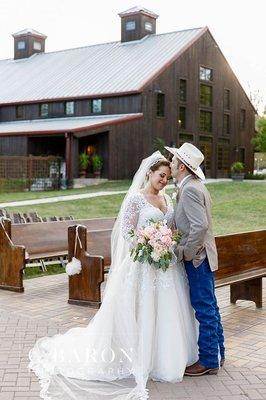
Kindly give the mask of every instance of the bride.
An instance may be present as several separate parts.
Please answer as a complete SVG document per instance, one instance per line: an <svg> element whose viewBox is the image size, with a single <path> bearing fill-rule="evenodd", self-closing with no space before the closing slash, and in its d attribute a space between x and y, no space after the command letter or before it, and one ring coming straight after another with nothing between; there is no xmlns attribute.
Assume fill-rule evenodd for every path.
<svg viewBox="0 0 266 400"><path fill-rule="evenodd" d="M86 328L73 328L65 333L39 339L29 354L30 361L29 368L38 376L41 386L40 398L48 400L122 399L145 399L149 398L146 386L148 380L174 383L182 381L186 366L193 364L198 358L197 339L198 329L190 301L188 284L183 264L174 262L165 272L148 264L141 264L132 260L130 253L132 246L129 231L133 228L144 226L150 219L167 221L168 226L172 228L174 212L170 197L163 192L170 174L170 162L158 151L143 160L135 175L131 186L123 202L112 233L111 243L112 251L112 262L109 273L101 307Z"/></svg>

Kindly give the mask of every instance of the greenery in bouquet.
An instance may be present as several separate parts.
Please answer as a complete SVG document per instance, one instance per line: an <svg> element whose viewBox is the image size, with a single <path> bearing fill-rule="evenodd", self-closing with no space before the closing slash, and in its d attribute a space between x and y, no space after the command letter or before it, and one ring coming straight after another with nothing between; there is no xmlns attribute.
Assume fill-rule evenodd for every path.
<svg viewBox="0 0 266 400"><path fill-rule="evenodd" d="M135 244L131 251L131 256L134 262L147 263L154 266L156 268L165 271L169 268L174 257L173 247L180 241L180 234L176 231L172 231L167 225L166 220L161 221L157 221L150 219L145 227L130 231L129 234Z"/></svg>

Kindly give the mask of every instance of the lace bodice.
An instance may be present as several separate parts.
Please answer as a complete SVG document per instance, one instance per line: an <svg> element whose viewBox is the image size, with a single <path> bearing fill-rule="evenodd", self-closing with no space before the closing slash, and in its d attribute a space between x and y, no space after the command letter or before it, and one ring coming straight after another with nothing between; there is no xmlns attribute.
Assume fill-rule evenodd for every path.
<svg viewBox="0 0 266 400"><path fill-rule="evenodd" d="M165 213L155 206L148 202L144 195L140 192L131 196L130 196L125 207L122 219L122 233L124 238L129 239L128 232L133 229L146 225L148 220L152 219L157 220L166 220L169 227L171 227L173 223L174 214L173 205L170 197L165 194L165 198L167 203L167 209Z"/></svg>

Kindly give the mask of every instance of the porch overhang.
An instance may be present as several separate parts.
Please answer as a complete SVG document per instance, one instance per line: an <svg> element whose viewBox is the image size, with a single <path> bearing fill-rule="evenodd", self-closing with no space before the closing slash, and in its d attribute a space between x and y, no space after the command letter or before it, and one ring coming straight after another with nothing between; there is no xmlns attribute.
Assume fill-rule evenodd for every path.
<svg viewBox="0 0 266 400"><path fill-rule="evenodd" d="M143 113L132 113L130 114L98 115L99 116L69 117L29 120L6 122L0 123L0 137L15 136L36 136L59 135L67 133L73 134L73 135L78 137L81 132L86 132L122 123L133 121L143 117Z"/></svg>

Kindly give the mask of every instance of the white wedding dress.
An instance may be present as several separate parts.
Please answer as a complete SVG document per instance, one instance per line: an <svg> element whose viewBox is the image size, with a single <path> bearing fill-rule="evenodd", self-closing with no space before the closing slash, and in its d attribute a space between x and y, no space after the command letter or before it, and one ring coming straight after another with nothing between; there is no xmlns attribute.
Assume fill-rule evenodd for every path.
<svg viewBox="0 0 266 400"><path fill-rule="evenodd" d="M112 265L109 273L101 307L86 328L73 328L64 334L39 339L29 354L30 362L29 367L39 377L41 388L40 397L46 400L131 399L148 399L148 392L146 385L148 379L173 383L182 381L186 366L195 363L198 358L197 340L198 336L198 326L190 303L188 282L183 264L174 263L164 272L148 265L133 261L130 255L130 241L128 233L130 229L145 225L149 219L166 220L169 227L173 224L173 208L170 197L165 195L167 202L167 210L165 214L159 209L150 204L139 190L142 185L145 174L152 162L162 156L158 151L141 163L140 173L135 175L135 192L129 192L121 208L112 236Z"/></svg>
<svg viewBox="0 0 266 400"><path fill-rule="evenodd" d="M137 398L139 392L143 396L148 378L158 381L175 382L182 381L186 366L195 362L198 358L197 339L197 327L193 311L190 304L188 283L183 265L175 263L165 272L155 269L149 265L133 262L129 253L123 261L124 267L119 275L118 292L105 294L101 308L86 328L72 328L65 334L40 339L30 353L30 367L39 378L42 387L41 398L63 400L105 398L105 391L109 393L108 398ZM166 220L170 227L173 221L173 209L170 199L167 195L168 208L165 214L159 209L148 203L143 194L139 193L129 199L122 223L123 232L126 238L129 230L138 226L144 226L148 219ZM134 379L129 390L121 386L108 387L96 381L108 382L131 377ZM135 379L138 385L133 391Z"/></svg>

